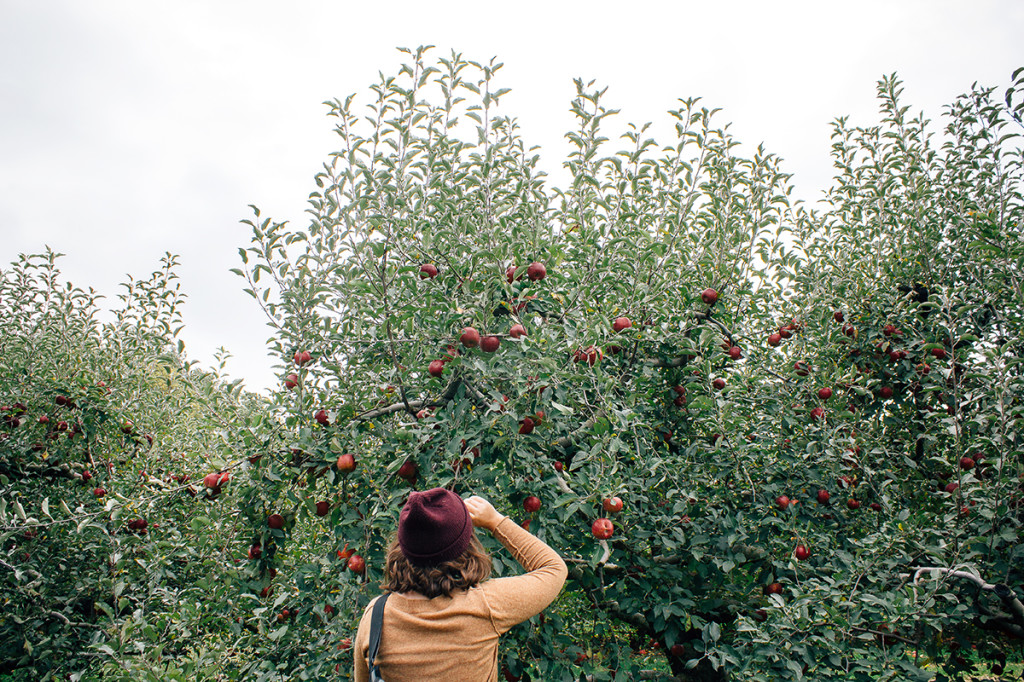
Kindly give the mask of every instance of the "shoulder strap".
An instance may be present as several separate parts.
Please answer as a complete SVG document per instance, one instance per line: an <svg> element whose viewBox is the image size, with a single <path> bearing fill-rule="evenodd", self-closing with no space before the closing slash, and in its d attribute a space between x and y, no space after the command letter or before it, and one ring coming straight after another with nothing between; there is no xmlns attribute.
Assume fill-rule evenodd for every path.
<svg viewBox="0 0 1024 682"><path fill-rule="evenodd" d="M384 608L390 593L389 592L380 596L375 603L372 611L368 654L368 667L371 672L375 666L374 661L378 653L380 642Z"/></svg>

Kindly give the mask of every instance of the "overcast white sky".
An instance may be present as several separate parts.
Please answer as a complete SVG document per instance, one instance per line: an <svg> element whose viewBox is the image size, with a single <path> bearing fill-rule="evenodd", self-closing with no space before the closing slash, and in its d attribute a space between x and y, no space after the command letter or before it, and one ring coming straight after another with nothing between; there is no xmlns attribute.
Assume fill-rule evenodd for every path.
<svg viewBox="0 0 1024 682"><path fill-rule="evenodd" d="M519 118L526 142L540 145L547 170L558 170L566 148L562 136L573 124L568 108L575 76L608 85L607 105L621 109L623 121L660 121L678 97L701 96L707 106L723 108L720 123L731 121L737 139L782 155L802 197L815 199L831 178L829 122L844 114L860 125L876 122L875 81L897 71L905 83L905 103L937 120L944 106L975 82L1006 87L1012 69L1024 65L1024 3L1019 0L928 0L648 2L644 1L392 2L293 1L0 0L0 265L48 246L66 254L61 268L72 282L114 297L126 273L147 276L167 251L181 255L188 355L209 365L216 347L225 346L234 356L227 371L257 391L277 383L264 343L269 333L255 303L241 291L241 280L229 272L250 235L240 223L254 203L268 216L302 225L313 176L335 146L323 101L366 90L380 71L391 73L402 62L394 47L435 44L439 55L454 49L479 62L496 56L505 64L498 83L513 90L502 102L502 112Z"/></svg>

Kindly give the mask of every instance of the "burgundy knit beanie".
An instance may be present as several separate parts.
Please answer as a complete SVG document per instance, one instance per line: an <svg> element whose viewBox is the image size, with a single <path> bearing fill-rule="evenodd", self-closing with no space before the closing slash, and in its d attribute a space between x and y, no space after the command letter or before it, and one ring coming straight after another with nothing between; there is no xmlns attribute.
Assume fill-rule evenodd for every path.
<svg viewBox="0 0 1024 682"><path fill-rule="evenodd" d="M469 512L463 501L455 492L442 488L435 488L422 492L412 492L402 510L399 521L398 540L402 553L413 564L419 566L435 565L459 557L468 546L473 535L473 526Z"/></svg>

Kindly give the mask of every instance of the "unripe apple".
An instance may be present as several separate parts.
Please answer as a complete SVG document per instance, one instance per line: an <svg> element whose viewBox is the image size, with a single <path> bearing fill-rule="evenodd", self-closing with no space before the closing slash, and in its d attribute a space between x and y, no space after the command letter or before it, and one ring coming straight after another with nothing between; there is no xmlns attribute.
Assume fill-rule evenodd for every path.
<svg viewBox="0 0 1024 682"><path fill-rule="evenodd" d="M276 513L269 516L267 522L268 526L272 529L282 529L285 523L284 517L281 515Z"/></svg>
<svg viewBox="0 0 1024 682"><path fill-rule="evenodd" d="M827 400L831 398L833 394L833 390L829 387L819 389L818 394L819 399L823 400L823 401Z"/></svg>
<svg viewBox="0 0 1024 682"><path fill-rule="evenodd" d="M706 288L701 294L701 298L704 303L710 306L714 305L718 299L718 294L716 290L711 288Z"/></svg>
<svg viewBox="0 0 1024 682"><path fill-rule="evenodd" d="M338 457L336 465L339 471L343 474L350 474L356 467L355 455L346 452Z"/></svg>
<svg viewBox="0 0 1024 682"><path fill-rule="evenodd" d="M492 335L484 337L480 342L480 346L483 351L490 353L496 352L500 345L500 338Z"/></svg>
<svg viewBox="0 0 1024 682"><path fill-rule="evenodd" d="M479 333L474 327L467 327L462 330L460 341L466 348L472 348L477 347L480 343L481 338Z"/></svg>
<svg viewBox="0 0 1024 682"><path fill-rule="evenodd" d="M284 382L285 387L290 390L294 389L298 384L299 378L297 374L292 373L287 376Z"/></svg>
<svg viewBox="0 0 1024 682"><path fill-rule="evenodd" d="M610 538L614 531L614 525L608 518L597 518L592 525L592 534L595 538L603 540Z"/></svg>
<svg viewBox="0 0 1024 682"><path fill-rule="evenodd" d="M365 560L359 554L353 554L347 561L347 568L360 575L364 574L366 566L365 565Z"/></svg>
<svg viewBox="0 0 1024 682"><path fill-rule="evenodd" d="M420 270L420 278L425 279L429 278L432 279L436 277L438 273L437 267L432 264L427 264L421 265Z"/></svg>
<svg viewBox="0 0 1024 682"><path fill-rule="evenodd" d="M785 511L790 503L790 499L785 495L780 495L775 500L776 504L780 510Z"/></svg>
<svg viewBox="0 0 1024 682"><path fill-rule="evenodd" d="M442 360L435 360L430 362L428 368L428 372L431 376L438 377L442 376L445 364Z"/></svg>
<svg viewBox="0 0 1024 682"><path fill-rule="evenodd" d="M632 324L629 318L625 317L619 317L614 320L612 325L614 332L620 332L631 327Z"/></svg>
<svg viewBox="0 0 1024 682"><path fill-rule="evenodd" d="M546 269L545 265L539 262L534 262L529 265L527 269L527 276L532 281L538 281L543 280L546 276Z"/></svg>
<svg viewBox="0 0 1024 682"><path fill-rule="evenodd" d="M330 505L328 501L317 501L315 507L317 516L322 517L326 516L330 510Z"/></svg>
<svg viewBox="0 0 1024 682"><path fill-rule="evenodd" d="M713 382L713 386L715 390L721 390L725 388L726 384L725 380L721 378L716 378Z"/></svg>
<svg viewBox="0 0 1024 682"><path fill-rule="evenodd" d="M522 324L516 324L511 327L509 332L509 336L515 339L518 339L527 336L527 332L525 328Z"/></svg>
<svg viewBox="0 0 1024 682"><path fill-rule="evenodd" d="M817 493L817 501L822 504L828 504L830 498L830 494L827 490L819 489Z"/></svg>
<svg viewBox="0 0 1024 682"><path fill-rule="evenodd" d="M528 513L534 513L540 510L541 506L541 501L538 497L534 496L529 496L524 500L523 505L523 509Z"/></svg>
<svg viewBox="0 0 1024 682"><path fill-rule="evenodd" d="M616 496L603 500L602 506L605 511L615 513L620 512L623 508L624 504L620 497Z"/></svg>
<svg viewBox="0 0 1024 682"><path fill-rule="evenodd" d="M795 558L802 561L810 558L810 553L809 549L805 546L801 544L796 546L794 552Z"/></svg>

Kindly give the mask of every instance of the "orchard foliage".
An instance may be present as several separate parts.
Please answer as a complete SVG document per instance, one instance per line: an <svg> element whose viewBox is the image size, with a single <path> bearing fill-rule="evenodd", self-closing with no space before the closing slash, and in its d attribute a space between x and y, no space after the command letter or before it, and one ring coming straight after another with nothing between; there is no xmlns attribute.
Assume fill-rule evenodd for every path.
<svg viewBox="0 0 1024 682"><path fill-rule="evenodd" d="M183 298L175 273L176 259L169 254L150 278L125 283L118 308L103 310L99 295L64 283L57 268L58 254L49 252L20 258L0 273L0 559L0 678L16 680L95 679L106 666L112 679L196 679L212 662L221 669L223 652L207 660L203 647L227 648L226 627L219 622L235 597L220 549L233 521L207 502L197 482L209 468L238 458L231 453L248 450L246 425L254 403L224 381L185 362L179 341Z"/></svg>
<svg viewBox="0 0 1024 682"><path fill-rule="evenodd" d="M382 578L383 555L408 492L440 485L480 494L556 548L571 567L566 593L553 607L506 635L500 660L507 680L640 679L651 664L679 680L905 680L956 677L969 668L968 650L993 659L1024 638L1021 564L1024 311L1020 73L1004 98L978 87L949 106L939 130L903 105L895 76L879 82L880 123L860 128L841 118L834 124L835 181L813 210L799 203L776 155L743 147L698 99L681 100L670 116L671 138L655 141L650 125L626 125L614 152L615 113L601 88L578 80L565 188L552 188L515 120L500 113L499 64L433 57L421 47L394 76L382 76L368 96L328 102L339 144L317 175L305 228L276 222L254 209L239 274L271 325L270 349L279 359L281 388L260 404L216 375L197 373L174 344L181 321L171 258L152 280L131 283L115 323L100 324L94 295L59 285L51 256L17 262L2 280L2 439L3 655L26 679L52 672L125 679L222 678L264 680L348 678L356 623ZM80 481L85 468L102 470L107 496L98 502ZM43 410L81 427L71 439L36 421ZM519 568L491 541L499 574ZM71 397L74 407L51 408L57 395Z"/></svg>
<svg viewBox="0 0 1024 682"><path fill-rule="evenodd" d="M381 576L382 554L409 487L447 486L487 496L563 553L571 568L569 588L600 614L589 632L574 629L557 607L512 633L503 659L511 676L572 680L583 668L599 678L629 679L637 642L655 641L680 679L929 679L924 663L960 670L959 658L936 659L975 638L989 654L1024 632L1021 604L1021 396L1021 163L1012 91L1004 107L988 89L975 89L950 106L941 138L903 104L895 77L880 82L881 123L868 128L834 123L835 183L815 211L797 204L778 158L761 148L748 154L697 100L680 101L669 142L648 138L648 126L626 126L623 151L607 154L605 91L578 81L566 189L550 189L514 119L499 114L498 64L428 58L421 48L396 76L381 79L365 106L353 98L329 103L341 146L317 176L305 230L255 215L242 273L276 331L271 342L297 387L275 396L284 446L248 495L296 520L284 533L263 540L280 549L302 542L321 560L294 567L307 604L329 585L344 623L314 643L310 656L350 630ZM270 675L271 662L310 645L304 628L276 633L281 650L253 667ZM361 579L327 560L346 543L367 560ZM344 475L329 465L342 452L354 452L358 468ZM329 524L311 518L312 502L323 497L333 505ZM459 342L469 326L484 338L479 348ZM605 512L603 500L624 499L623 511ZM314 359L298 369L291 359L304 350ZM255 573L275 564L264 554Z"/></svg>

